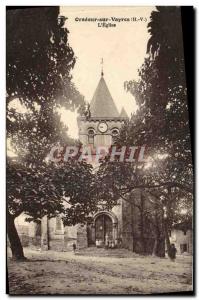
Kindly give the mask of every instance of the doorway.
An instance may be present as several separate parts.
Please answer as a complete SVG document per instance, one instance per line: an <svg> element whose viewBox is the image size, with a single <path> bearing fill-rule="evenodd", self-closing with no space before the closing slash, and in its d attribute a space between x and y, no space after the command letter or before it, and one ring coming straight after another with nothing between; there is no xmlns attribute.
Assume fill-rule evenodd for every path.
<svg viewBox="0 0 199 300"><path fill-rule="evenodd" d="M113 238L113 224L112 220L109 216L105 214L102 214L98 216L95 221L95 239L99 241L104 244L105 244L106 239L107 240L111 241Z"/></svg>

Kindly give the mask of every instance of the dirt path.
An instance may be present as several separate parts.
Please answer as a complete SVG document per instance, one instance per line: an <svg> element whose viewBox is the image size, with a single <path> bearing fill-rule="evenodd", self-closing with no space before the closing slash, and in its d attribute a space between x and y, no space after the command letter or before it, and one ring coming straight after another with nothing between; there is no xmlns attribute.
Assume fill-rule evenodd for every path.
<svg viewBox="0 0 199 300"><path fill-rule="evenodd" d="M26 262L15 262L8 258L9 282L10 294L143 294L185 291L191 291L192 287L191 272L192 274L191 261L191 257L178 257L176 262L170 262L166 257L165 259L139 256L129 251L125 250L107 251L102 249L77 253L76 255L68 252L56 252L52 251L44 252L30 250L26 249L25 253L29 260Z"/></svg>

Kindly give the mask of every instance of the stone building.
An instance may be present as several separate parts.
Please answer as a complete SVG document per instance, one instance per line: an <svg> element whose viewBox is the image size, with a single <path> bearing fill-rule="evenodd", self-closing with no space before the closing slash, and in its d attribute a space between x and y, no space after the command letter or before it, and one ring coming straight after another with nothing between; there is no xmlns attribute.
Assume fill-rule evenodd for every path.
<svg viewBox="0 0 199 300"><path fill-rule="evenodd" d="M174 225L170 233L170 242L174 244L177 250L177 254L190 254L190 256L193 252L193 248L192 231L193 233L192 227L192 223L190 222L183 222L185 223L181 223Z"/></svg>
<svg viewBox="0 0 199 300"><path fill-rule="evenodd" d="M102 247L108 245L111 247L123 247L139 253L151 254L153 250L154 240L154 236L152 230L149 225L143 217L139 207L145 205L146 207L151 204L147 201L147 197L142 197L142 191L136 189L129 197L134 199L133 205L121 199L118 199L118 204L110 211L101 210L94 215L90 224L84 225L79 224L75 226L63 226L61 217L54 218L49 220L44 216L40 225L32 224L28 226L16 219L16 224L23 242L32 246L41 247L44 249L52 249L60 251L66 251L71 248L74 241L78 248L82 248L92 246ZM103 71L100 80L90 104L90 117L80 116L77 119L79 131L79 138L83 146L90 145L94 148L97 146L111 146L114 142L115 137L119 134L121 127L128 118L128 116L124 109L119 113L105 81ZM163 257L164 253L164 238L159 237L158 251ZM18 218L24 218L24 215Z"/></svg>

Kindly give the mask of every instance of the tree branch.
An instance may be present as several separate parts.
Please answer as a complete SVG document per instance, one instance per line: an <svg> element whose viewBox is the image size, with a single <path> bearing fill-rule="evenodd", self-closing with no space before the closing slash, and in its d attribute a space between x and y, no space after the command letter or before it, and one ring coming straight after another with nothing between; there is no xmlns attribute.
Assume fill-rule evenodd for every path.
<svg viewBox="0 0 199 300"><path fill-rule="evenodd" d="M163 187L171 188L174 187L179 187L177 188L182 189L190 193L194 192L193 191L193 188L187 184L182 184L175 182L163 182L165 183L161 183L153 185L141 184L143 185L138 185L126 188L126 192L125 193L131 192L132 190L137 189L151 189ZM124 192L124 189L123 190Z"/></svg>

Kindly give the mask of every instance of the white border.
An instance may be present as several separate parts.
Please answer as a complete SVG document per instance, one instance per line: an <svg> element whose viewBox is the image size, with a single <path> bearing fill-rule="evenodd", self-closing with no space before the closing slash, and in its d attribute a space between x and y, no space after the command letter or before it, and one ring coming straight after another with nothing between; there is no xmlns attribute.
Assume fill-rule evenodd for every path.
<svg viewBox="0 0 199 300"><path fill-rule="evenodd" d="M0 70L1 74L0 81L0 149L0 193L1 197L0 202L1 211L0 224L0 256L2 260L1 264L0 281L0 294L1 299L7 299L8 295L5 295L5 265L6 261L5 252L5 184L5 99L5 31L5 6L15 6L13 5L22 6L42 6L40 5L49 6L55 5L78 6L102 6L100 5L109 6L126 6L148 6L163 5L194 6L196 9L196 19L197 17L197 12L199 5L199 0L174 1L172 0L156 1L144 0L146 1L118 0L108 0L94 1L90 0L84 1L75 0L65 1L46 0L34 1L27 0L23 1L6 0L1 0L0 3ZM199 126L199 121L196 121L196 135L198 138ZM196 116L199 116L199 105L196 105ZM197 77L196 83L196 87L199 87L199 81ZM198 231L196 231L197 235L197 241L196 250L198 247ZM198 35L197 33L197 37L196 54L198 47ZM198 22L196 22L196 32L198 33L198 26ZM196 280L196 290L197 288L198 280L197 275ZM196 153L198 148L198 141L197 139L196 148ZM198 70L198 62L196 59L197 64L196 73ZM196 160L196 168L198 171L198 164ZM67 298L79 298L77 297L71 297L67 296ZM58 299L55 296L50 299ZM196 101L197 99L197 89L196 90ZM28 296L22 298L26 299L29 298ZM37 299L42 299L42 297L37 297ZM147 297L145 297L138 297L143 299ZM173 296L170 298L178 298ZM196 182L198 184L198 177ZM182 297L185 298L190 298L188 297ZM197 274L197 268L196 271Z"/></svg>
<svg viewBox="0 0 199 300"><path fill-rule="evenodd" d="M13 0L2 0L3 3L0 5L18 5L16 6L27 5L33 6L40 5L47 5L45 6L53 5L78 6L103 6L101 5L108 6L118 6L116 5L123 6L127 5L132 6L150 6L161 5L170 6L168 5L175 6L184 6L184 5L197 7L198 5L197 0L181 0L171 1L173 0L153 1L147 0L143 1L123 0L125 1L119 0L85 0L87 1L81 0L60 0L62 1L48 0L35 1L29 0L17 1L17 2Z"/></svg>

